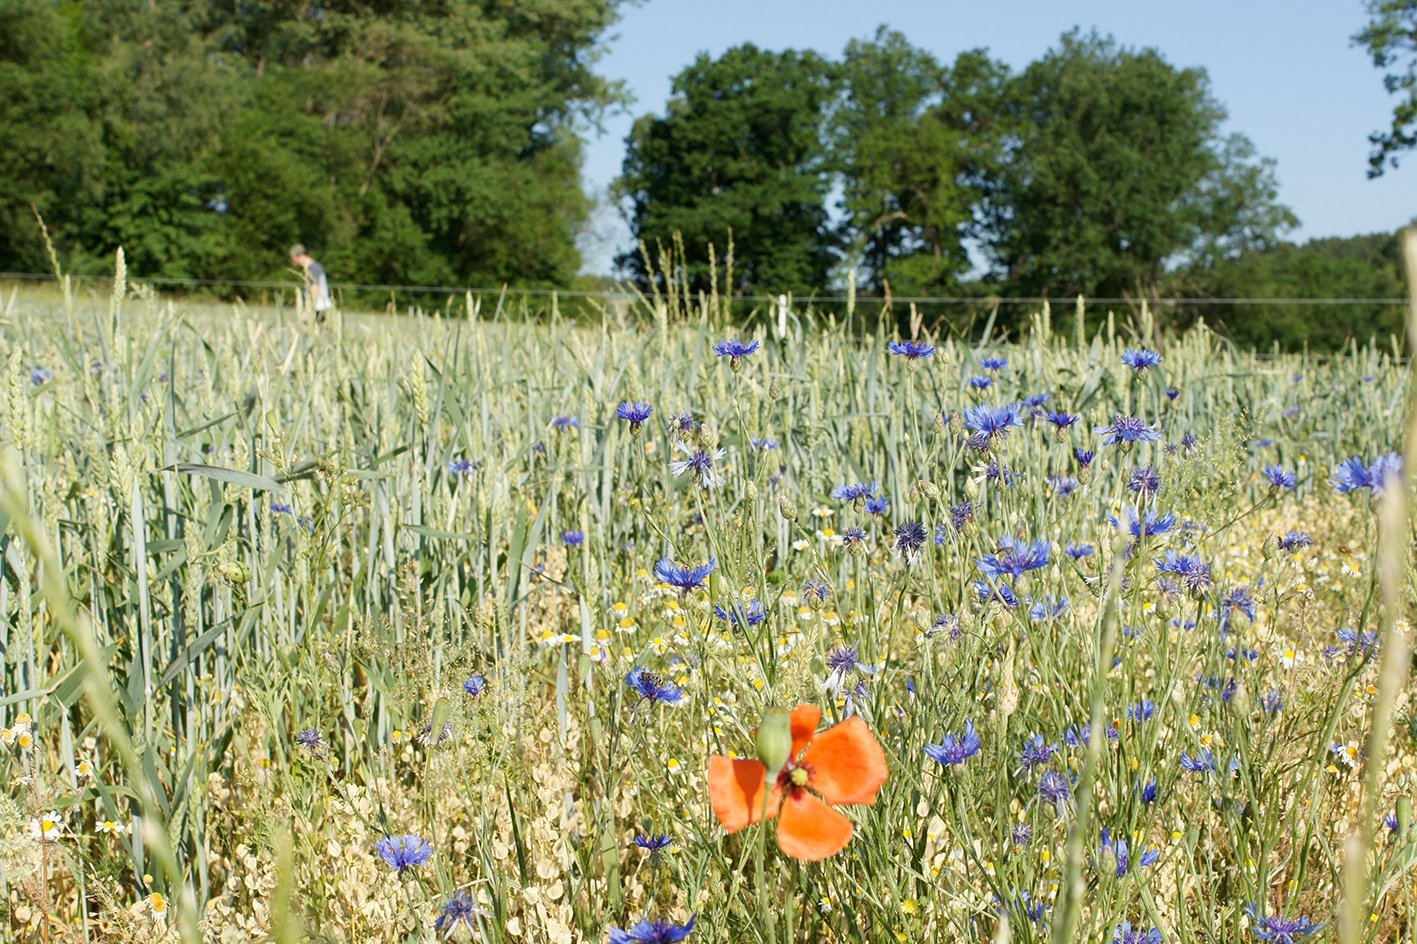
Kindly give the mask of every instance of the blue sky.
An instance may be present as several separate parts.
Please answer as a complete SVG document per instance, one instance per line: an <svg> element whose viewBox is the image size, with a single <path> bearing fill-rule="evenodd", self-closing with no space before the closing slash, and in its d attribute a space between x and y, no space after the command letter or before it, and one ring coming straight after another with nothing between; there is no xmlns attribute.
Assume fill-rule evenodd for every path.
<svg viewBox="0 0 1417 944"><path fill-rule="evenodd" d="M1174 66L1203 66L1210 75L1213 94L1230 112L1228 129L1248 134L1261 154L1276 159L1282 199L1298 216L1302 226L1290 239L1393 230L1417 216L1417 155L1379 180L1366 180L1367 135L1389 124L1392 104L1366 54L1348 41L1364 22L1362 0L1198 0L1186 3L1151 0L1022 0L909 2L822 0L650 0L626 9L599 70L608 77L625 81L635 100L627 111L609 117L604 134L589 141L584 172L587 187L598 196L619 172L627 133L635 115L663 112L672 77L702 51L714 55L744 41L768 48L810 48L836 58L850 38L871 36L882 22L904 33L912 42L948 62L963 49L984 47L1017 70L1042 54L1074 25L1111 34L1125 45L1157 47ZM602 207L583 241L586 272L610 272L614 254L629 244L629 233L614 208Z"/></svg>

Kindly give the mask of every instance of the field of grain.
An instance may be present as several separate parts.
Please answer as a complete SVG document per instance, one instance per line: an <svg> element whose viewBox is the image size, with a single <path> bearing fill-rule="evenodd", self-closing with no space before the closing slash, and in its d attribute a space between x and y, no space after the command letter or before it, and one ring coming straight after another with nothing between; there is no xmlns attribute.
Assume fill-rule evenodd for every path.
<svg viewBox="0 0 1417 944"><path fill-rule="evenodd" d="M120 280L114 292L0 296L3 477L0 495L1 880L7 941L659 942L1169 941L1413 940L1417 927L1417 724L1408 686L1414 540L1397 470L1408 443L1409 367L1390 338L1331 358L1241 352L1206 330L1167 336L1133 313L1042 313L1008 339L852 335L825 312L727 326L719 300L646 302L590 323L504 319L493 305L416 318L344 314L321 327L301 312L167 301ZM781 771L766 825L736 787Z"/></svg>

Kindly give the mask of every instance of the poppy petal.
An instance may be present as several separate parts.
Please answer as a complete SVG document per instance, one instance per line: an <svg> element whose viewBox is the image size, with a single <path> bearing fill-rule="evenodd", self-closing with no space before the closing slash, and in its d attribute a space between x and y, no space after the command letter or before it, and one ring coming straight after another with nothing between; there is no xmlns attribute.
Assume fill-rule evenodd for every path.
<svg viewBox="0 0 1417 944"><path fill-rule="evenodd" d="M708 773L708 784L711 803L716 816L728 832L734 832L762 819L766 773L764 765L757 760L737 759L716 755L710 758ZM768 818L776 815L776 806L781 803L779 790L774 786Z"/></svg>
<svg viewBox="0 0 1417 944"><path fill-rule="evenodd" d="M819 861L839 852L851 838L854 828L849 819L806 790L797 790L782 805L777 831L780 848L787 856L806 861Z"/></svg>
<svg viewBox="0 0 1417 944"><path fill-rule="evenodd" d="M813 738L820 723L822 712L819 707L807 703L798 707L791 712L792 760L800 757L803 750Z"/></svg>
<svg viewBox="0 0 1417 944"><path fill-rule="evenodd" d="M879 742L860 717L854 716L815 736L801 762L811 773L810 787L831 804L874 804L877 792L888 776L885 754Z"/></svg>

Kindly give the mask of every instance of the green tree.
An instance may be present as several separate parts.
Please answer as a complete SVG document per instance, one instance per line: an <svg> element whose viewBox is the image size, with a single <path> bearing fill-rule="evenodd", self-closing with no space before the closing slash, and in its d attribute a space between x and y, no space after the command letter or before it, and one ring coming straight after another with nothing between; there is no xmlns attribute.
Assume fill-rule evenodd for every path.
<svg viewBox="0 0 1417 944"><path fill-rule="evenodd" d="M1379 177L1389 167L1397 169L1400 154L1417 146L1417 0L1367 0L1366 7L1370 22L1352 39L1369 52L1375 67L1384 71L1383 83L1388 95L1398 96L1390 129L1373 133L1369 139L1374 148L1369 157L1369 177Z"/></svg>
<svg viewBox="0 0 1417 944"><path fill-rule="evenodd" d="M1218 257L1271 244L1278 233L1296 221L1278 202L1272 163L1255 159L1252 145L1242 135L1221 136L1224 109L1212 98L1204 69L1175 69L1157 51L1120 48L1112 39L1074 33L1010 82L1003 120L1009 124L1004 154L987 197L988 247L997 268L996 276L1017 294L1135 296L1153 293L1172 264L1204 257Z"/></svg>
<svg viewBox="0 0 1417 944"><path fill-rule="evenodd" d="M735 291L808 292L825 287L836 255L825 202L829 185L828 158L822 136L826 112L833 95L834 79L832 66L813 52L767 52L749 44L730 49L716 60L703 55L676 76L666 114L640 117L627 140L627 153L616 191L626 205L633 236L655 252L681 235L685 251L685 274L695 286L707 285L710 244L718 247L720 258L732 232ZM643 281L648 275L639 251L630 251L617 260L622 268Z"/></svg>
<svg viewBox="0 0 1417 944"><path fill-rule="evenodd" d="M1285 242L1225 259L1209 267L1184 270L1173 276L1173 291L1191 298L1390 299L1394 302L1323 305L1295 303L1253 304L1214 303L1202 307L1186 306L1181 312L1183 326L1202 316L1238 344L1261 346L1277 343L1286 348L1340 349L1350 338L1363 342L1402 334L1405 289L1397 235L1389 233L1340 238L1313 239L1301 245Z"/></svg>
<svg viewBox="0 0 1417 944"><path fill-rule="evenodd" d="M1006 69L980 51L962 52L951 68L943 66L929 53L911 46L902 34L881 27L872 41L853 40L846 48L841 68L842 99L834 114L832 149L842 183L845 238L851 255L862 266L869 286L879 291L887 280L901 293L957 292L971 264L965 244L976 235L976 210L983 196L983 184L1001 141L996 120Z"/></svg>
<svg viewBox="0 0 1417 944"><path fill-rule="evenodd" d="M580 187L581 131L623 94L593 71L600 37L616 16L619 0L412 0L398 4L358 0L201 0L155 3L150 0L0 0L0 71L7 93L0 115L23 146L2 155L0 267L36 265L28 205L38 205L76 268L104 266L114 247L124 245L135 276L268 277L286 272L285 248L296 239L311 244L336 276L369 281L571 283L580 262L574 240L590 209Z"/></svg>

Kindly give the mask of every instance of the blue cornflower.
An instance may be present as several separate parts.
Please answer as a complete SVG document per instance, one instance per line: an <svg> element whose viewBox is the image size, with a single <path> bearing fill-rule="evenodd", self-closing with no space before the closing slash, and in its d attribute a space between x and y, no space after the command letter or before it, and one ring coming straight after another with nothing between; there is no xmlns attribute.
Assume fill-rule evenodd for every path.
<svg viewBox="0 0 1417 944"><path fill-rule="evenodd" d="M736 371L741 369L742 360L758 351L760 345L756 339L746 343L738 339L727 339L718 341L713 345L713 349L719 358L726 357L730 358L730 367Z"/></svg>
<svg viewBox="0 0 1417 944"><path fill-rule="evenodd" d="M723 459L725 454L723 450L718 450L712 453L701 449L694 449L681 442L677 445L687 458L680 460L671 461L670 466L672 472L677 476L689 475L697 478L700 486L705 489L710 489L723 484L724 478L714 467L714 463Z"/></svg>
<svg viewBox="0 0 1417 944"><path fill-rule="evenodd" d="M1213 751L1207 749L1199 752L1193 757L1188 753L1182 753L1179 762L1181 769L1194 774L1207 775L1218 771Z"/></svg>
<svg viewBox="0 0 1417 944"><path fill-rule="evenodd" d="M988 388L993 385L993 378L986 375L974 375L969 378L968 382L970 387L977 390L983 390Z"/></svg>
<svg viewBox="0 0 1417 944"><path fill-rule="evenodd" d="M1006 535L999 540L999 549L996 553L984 555L976 560L977 567L989 577L998 578L1007 575L1017 579L1027 572L1047 566L1050 561L1050 544L1046 539L1032 542Z"/></svg>
<svg viewBox="0 0 1417 944"><path fill-rule="evenodd" d="M1008 359L1004 357L990 356L981 359L980 364L984 369L993 373L997 373L1008 367Z"/></svg>
<svg viewBox="0 0 1417 944"><path fill-rule="evenodd" d="M433 849L430 843L413 833L399 836L388 836L375 844L375 851L391 868L400 873L424 864L433 856Z"/></svg>
<svg viewBox="0 0 1417 944"><path fill-rule="evenodd" d="M649 403L641 401L624 401L617 407L616 416L620 419L629 423L631 432L638 433L642 425L654 413L653 408Z"/></svg>
<svg viewBox="0 0 1417 944"><path fill-rule="evenodd" d="M1034 621L1042 621L1056 618L1068 610L1069 600L1065 595L1055 598L1051 596L1044 596L1033 603L1029 611L1029 618Z"/></svg>
<svg viewBox="0 0 1417 944"><path fill-rule="evenodd" d="M868 538L867 532L862 528L858 526L850 526L843 530L841 537L844 547L849 550L855 550L859 548L864 548Z"/></svg>
<svg viewBox="0 0 1417 944"><path fill-rule="evenodd" d="M985 466L985 480L999 487L1012 487L1015 481L1022 478L1021 474L1000 461L992 460Z"/></svg>
<svg viewBox="0 0 1417 944"><path fill-rule="evenodd" d="M1131 491L1146 495L1153 495L1161 489L1161 479L1158 471L1152 466L1134 468L1129 475L1128 487Z"/></svg>
<svg viewBox="0 0 1417 944"><path fill-rule="evenodd" d="M478 462L464 458L457 458L450 461L448 465L448 471L453 474L469 475L476 470L479 464Z"/></svg>
<svg viewBox="0 0 1417 944"><path fill-rule="evenodd" d="M950 507L950 522L955 531L962 531L970 523L974 521L975 510L972 500L966 500Z"/></svg>
<svg viewBox="0 0 1417 944"><path fill-rule="evenodd" d="M1024 406L1035 410L1047 403L1050 398L1049 394L1043 393L1039 393L1025 397L1022 402Z"/></svg>
<svg viewBox="0 0 1417 944"><path fill-rule="evenodd" d="M1143 929L1139 927L1133 928L1130 921L1124 919L1116 926L1111 944L1163 944L1163 936L1157 928Z"/></svg>
<svg viewBox="0 0 1417 944"><path fill-rule="evenodd" d="M682 595L702 585L716 567L716 559L711 558L708 564L692 568L688 568L678 565L666 557L655 564L654 575L660 582L678 588Z"/></svg>
<svg viewBox="0 0 1417 944"><path fill-rule="evenodd" d="M1149 425L1143 420L1134 416L1117 415L1110 426L1095 426L1095 432L1101 436L1103 445L1115 446L1116 445L1158 441L1162 437L1159 426Z"/></svg>
<svg viewBox="0 0 1417 944"><path fill-rule="evenodd" d="M1276 944L1297 944L1303 938L1320 930L1324 925L1314 923L1305 917L1259 916L1252 905L1248 910L1256 922L1253 928L1256 938Z"/></svg>
<svg viewBox="0 0 1417 944"><path fill-rule="evenodd" d="M1023 773L1028 772L1037 767L1049 764L1059 749L1058 743L1048 744L1041 734L1035 734L1030 738L1026 740L1020 755L1020 765L1016 773Z"/></svg>
<svg viewBox="0 0 1417 944"><path fill-rule="evenodd" d="M1074 449L1074 456L1080 468L1085 470L1090 469L1095 457L1095 451L1083 449Z"/></svg>
<svg viewBox="0 0 1417 944"><path fill-rule="evenodd" d="M1154 559L1154 563L1158 572L1178 578L1189 591L1199 592L1212 586L1211 565L1197 557L1168 550L1163 557Z"/></svg>
<svg viewBox="0 0 1417 944"><path fill-rule="evenodd" d="M1049 477L1049 485L1054 495L1060 499L1065 500L1071 497L1081 485L1078 479L1070 476L1054 475Z"/></svg>
<svg viewBox="0 0 1417 944"><path fill-rule="evenodd" d="M1077 748L1090 744L1090 726L1074 724L1064 730L1062 736L1062 742L1071 748Z"/></svg>
<svg viewBox="0 0 1417 944"><path fill-rule="evenodd" d="M1094 555L1094 546L1087 543L1079 543L1075 542L1069 544L1064 551L1066 555L1074 560L1079 560Z"/></svg>
<svg viewBox="0 0 1417 944"><path fill-rule="evenodd" d="M804 599L810 600L814 599L819 602L824 601L831 592L831 586L826 580L810 578L803 582L802 595Z"/></svg>
<svg viewBox="0 0 1417 944"><path fill-rule="evenodd" d="M285 503L273 501L270 505L270 509L273 513L278 514L290 515L294 513L291 505Z"/></svg>
<svg viewBox="0 0 1417 944"><path fill-rule="evenodd" d="M1341 463L1335 470L1331 483L1338 492L1347 493L1358 490L1367 489L1376 495L1382 495L1389 478L1400 479L1403 473L1403 459L1396 453L1388 453L1378 457L1368 466L1358 457L1352 457Z"/></svg>
<svg viewBox="0 0 1417 944"><path fill-rule="evenodd" d="M1157 352L1144 348L1140 349L1126 349L1120 357L1124 363L1139 373L1143 372L1152 367L1158 366L1162 361L1162 356Z"/></svg>
<svg viewBox="0 0 1417 944"><path fill-rule="evenodd" d="M673 432L677 433L681 435L691 433L699 429L701 424L697 421L691 413L686 412L671 417L669 429Z"/></svg>
<svg viewBox="0 0 1417 944"><path fill-rule="evenodd" d="M1047 414L1046 420L1051 424L1057 428L1060 433L1065 431L1074 425L1079 421L1080 417L1065 411L1052 411Z"/></svg>
<svg viewBox="0 0 1417 944"><path fill-rule="evenodd" d="M1119 837L1114 840L1109 834L1108 830L1104 827L1101 831L1102 840L1099 852L1099 857L1113 856L1115 860L1115 868L1117 877L1124 877L1130 869L1131 862L1129 844L1125 838ZM1154 847L1143 852L1138 862L1141 867L1147 868L1159 861L1160 851Z"/></svg>
<svg viewBox="0 0 1417 944"><path fill-rule="evenodd" d="M625 679L626 685L640 694L642 701L657 702L667 704L675 704L685 699L685 693L679 686L641 667L635 667L628 672Z"/></svg>
<svg viewBox="0 0 1417 944"><path fill-rule="evenodd" d="M674 842L674 838L666 834L649 834L647 835L638 835L634 840L634 845L656 855Z"/></svg>
<svg viewBox="0 0 1417 944"><path fill-rule="evenodd" d="M931 639L936 638L942 635L951 641L957 640L963 636L963 631L956 616L948 613L944 613L935 617L930 628L925 634L926 638Z"/></svg>
<svg viewBox="0 0 1417 944"><path fill-rule="evenodd" d="M1222 701L1227 703L1231 700L1238 689L1238 683L1233 677L1227 678L1220 676L1197 675L1197 683L1211 691L1219 691Z"/></svg>
<svg viewBox="0 0 1417 944"><path fill-rule="evenodd" d="M888 350L891 354L904 357L910 361L932 357L936 351L936 347L919 341L911 340L909 341L893 341L888 344Z"/></svg>
<svg viewBox="0 0 1417 944"><path fill-rule="evenodd" d="M1147 805L1155 803L1158 797L1158 784L1156 778L1151 778L1144 783L1139 783L1136 790L1138 798L1142 804Z"/></svg>
<svg viewBox="0 0 1417 944"><path fill-rule="evenodd" d="M1185 453L1190 454L1196 450L1200 444L1199 438L1193 433L1188 432L1182 436L1180 443L1181 448Z"/></svg>
<svg viewBox="0 0 1417 944"><path fill-rule="evenodd" d="M1274 490L1293 490L1297 485L1297 478L1295 473L1288 471L1277 465L1268 465L1261 472Z"/></svg>
<svg viewBox="0 0 1417 944"><path fill-rule="evenodd" d="M478 697L482 695L486 689L487 681L486 677L481 673L475 673L463 682L463 690L469 695L473 697Z"/></svg>
<svg viewBox="0 0 1417 944"><path fill-rule="evenodd" d="M779 444L776 440L765 437L761 438L755 437L750 437L749 442L753 450L760 452L773 451L779 449Z"/></svg>
<svg viewBox="0 0 1417 944"><path fill-rule="evenodd" d="M879 516L884 514L888 511L890 504L888 498L881 496L868 499L865 503L865 510L870 514L874 516Z"/></svg>
<svg viewBox="0 0 1417 944"><path fill-rule="evenodd" d="M561 537L565 545L569 547L577 547L583 544L585 540L585 534L579 530L569 530L562 533Z"/></svg>
<svg viewBox="0 0 1417 944"><path fill-rule="evenodd" d="M714 605L714 613L716 617L727 621L736 626L745 624L749 626L754 626L764 621L766 617L764 605L761 600L753 599L745 606L740 608L727 609L719 605Z"/></svg>
<svg viewBox="0 0 1417 944"><path fill-rule="evenodd" d="M1261 701L1261 706L1264 711L1269 714L1278 714L1282 712L1284 708L1284 699L1282 695L1278 690L1271 689L1266 692Z"/></svg>
<svg viewBox="0 0 1417 944"><path fill-rule="evenodd" d="M1310 535L1305 531L1293 530L1278 538L1277 545L1280 549L1292 553L1312 545L1313 541Z"/></svg>
<svg viewBox="0 0 1417 944"><path fill-rule="evenodd" d="M1144 699L1129 706L1127 710L1127 716L1131 721L1141 722L1150 720L1155 716L1157 708L1154 702L1148 699Z"/></svg>
<svg viewBox="0 0 1417 944"><path fill-rule="evenodd" d="M1168 533L1175 527L1176 521L1174 514L1170 512L1160 513L1149 511L1145 513L1143 518L1139 519L1134 511L1128 508L1126 528L1134 538L1157 536ZM1122 528L1122 523L1114 516L1109 516L1110 521L1115 527Z"/></svg>
<svg viewBox="0 0 1417 944"><path fill-rule="evenodd" d="M550 425L555 429L559 431L563 431L574 428L578 428L580 424L579 418L574 416L555 416L550 421Z"/></svg>
<svg viewBox="0 0 1417 944"><path fill-rule="evenodd" d="M1324 651L1326 657L1332 659L1338 656L1351 657L1375 656L1379 648L1380 641L1377 631L1368 631L1360 632L1352 628L1338 630L1336 634L1340 644L1326 647Z"/></svg>
<svg viewBox="0 0 1417 944"><path fill-rule="evenodd" d="M906 522L894 530L895 540L893 545L895 553L905 559L907 563L914 564L927 538L926 530L922 522Z"/></svg>
<svg viewBox="0 0 1417 944"><path fill-rule="evenodd" d="M692 916L686 924L680 925L667 919L653 920L647 918L640 921L627 930L611 927L609 931L608 944L674 944L685 939L693 929L696 918Z"/></svg>
<svg viewBox="0 0 1417 944"><path fill-rule="evenodd" d="M1233 647L1227 651L1227 658L1232 661L1244 660L1252 662L1257 660L1259 656L1259 651L1251 648Z"/></svg>
<svg viewBox="0 0 1417 944"><path fill-rule="evenodd" d="M982 743L971 720L966 720L962 734L946 734L939 745L927 744L924 750L926 755L941 765L950 766L963 765L967 760L980 752Z"/></svg>
<svg viewBox="0 0 1417 944"><path fill-rule="evenodd" d="M435 923L435 931L441 932L444 939L451 938L461 926L471 932L478 930L477 918L489 916L488 912L478 906L473 898L466 891L458 891L444 904Z"/></svg>
<svg viewBox="0 0 1417 944"><path fill-rule="evenodd" d="M1224 615L1223 621L1228 628L1229 617L1232 613L1239 612L1246 616L1251 623L1255 622L1257 604L1253 597L1251 588L1247 586L1239 586L1232 589L1227 593L1222 602L1222 608Z"/></svg>
<svg viewBox="0 0 1417 944"><path fill-rule="evenodd" d="M1067 780L1064 776L1053 770L1049 770L1039 779L1038 790L1039 796L1046 802L1054 806L1055 810L1061 810L1062 806L1071 798L1071 787Z"/></svg>
<svg viewBox="0 0 1417 944"><path fill-rule="evenodd" d="M1169 400L1175 401L1179 396L1181 391L1174 387L1167 387L1165 390L1165 394Z"/></svg>
<svg viewBox="0 0 1417 944"><path fill-rule="evenodd" d="M1020 425L1020 406L1016 403L997 406L983 404L966 407L964 411L964 425L987 442L1007 435L1009 429Z"/></svg>
<svg viewBox="0 0 1417 944"><path fill-rule="evenodd" d="M32 369L30 376L31 383L37 386L42 385L52 379L53 375L48 369L40 367Z"/></svg>
<svg viewBox="0 0 1417 944"><path fill-rule="evenodd" d="M868 483L845 483L835 486L830 493L831 497L843 501L859 502L874 495L879 486L878 481L872 481Z"/></svg>
<svg viewBox="0 0 1417 944"><path fill-rule="evenodd" d="M296 744L310 751L318 756L322 756L327 745L321 733L316 728L306 728L297 733L295 740Z"/></svg>
<svg viewBox="0 0 1417 944"><path fill-rule="evenodd" d="M980 603L999 602L1009 608L1017 608L1020 604L1019 599L1012 589L1006 584L991 585L988 581L978 580L973 585Z"/></svg>

